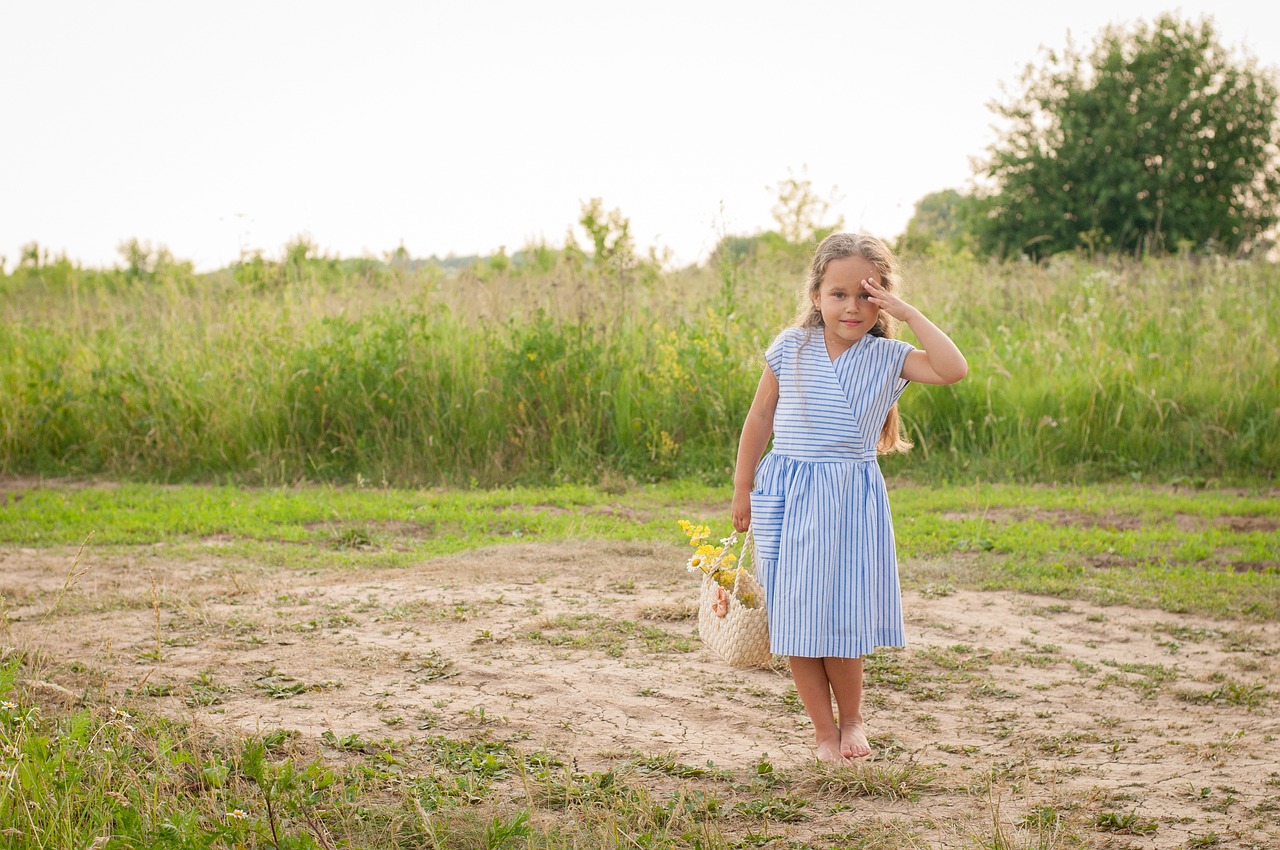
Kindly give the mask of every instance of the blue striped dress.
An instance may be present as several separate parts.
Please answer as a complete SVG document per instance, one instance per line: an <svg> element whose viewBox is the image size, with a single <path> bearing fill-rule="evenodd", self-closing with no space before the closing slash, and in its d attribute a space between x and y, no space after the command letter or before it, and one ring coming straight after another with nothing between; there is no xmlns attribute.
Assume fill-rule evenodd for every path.
<svg viewBox="0 0 1280 850"><path fill-rule="evenodd" d="M865 335L833 361L829 359L821 328L788 328L770 345L765 357L779 384L772 450L759 462L750 499L758 575L765 592L772 653L807 657L859 657L879 646L903 646L905 638L892 525L885 483L876 459L876 445L888 412L908 383L899 375L912 346L906 342Z"/></svg>

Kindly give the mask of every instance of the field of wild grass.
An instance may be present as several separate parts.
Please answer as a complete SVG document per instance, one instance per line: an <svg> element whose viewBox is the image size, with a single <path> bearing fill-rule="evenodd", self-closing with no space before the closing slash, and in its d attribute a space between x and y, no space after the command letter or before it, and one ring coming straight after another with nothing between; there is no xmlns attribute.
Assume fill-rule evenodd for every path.
<svg viewBox="0 0 1280 850"><path fill-rule="evenodd" d="M1135 835L1157 847L1263 845L1274 837L1280 778L1265 757L1273 738L1277 536L1274 475L1280 455L1280 269L1197 257L991 265L960 257L908 258L909 297L954 335L971 360L971 378L951 388L911 388L902 407L916 450L888 460L906 585L942 643L874 659L870 700L882 722L877 761L837 775L762 754L733 769L657 746L622 746L574 727L572 700L550 714L532 703L560 671L473 702L469 675L522 651L524 674L538 661L616 663L626 695L667 724L669 690L684 675L692 694L679 717L726 698L795 739L797 699L784 680L733 681L666 658L696 649L678 547L675 517L723 522L737 434L761 368L760 352L793 313L806 250L738 253L681 272L544 250L522 265L499 255L460 271L402 261L338 261L292 250L278 263L257 257L210 276L161 255L110 272L36 261L0 278L0 476L95 476L117 483L6 482L0 509L0 847L533 847L979 847L1025 850L1112 846ZM1051 595L1052 603L993 615L990 635L944 620L938 600L982 590ZM392 624L406 644L376 666L418 678L380 696L339 632ZM305 735L276 720L247 735L219 714L233 700L260 712L297 697L305 712L349 724ZM464 600L457 584L482 581L485 556L528 578L525 605L510 580ZM1177 765L1177 780L1133 790L1135 763ZM243 660L296 643L312 668ZM406 587L375 603L376 589L407 569ZM1098 772L1116 767L1122 787L1098 791ZM318 592L342 579L352 585L345 602ZM1025 635L1004 635L1013 616L1031 619ZM358 712L328 711L340 697L360 700ZM1077 772L1092 786L1088 794L1063 789ZM193 659L209 646L224 654L200 667ZM456 571L447 558L475 556L471 568ZM1177 486L1128 488L1115 480Z"/></svg>
<svg viewBox="0 0 1280 850"><path fill-rule="evenodd" d="M652 263L597 263L579 253L543 251L521 265L500 255L459 272L409 262L339 261L296 251L277 263L257 258L207 276L165 259L124 270L85 270L64 262L27 264L0 279L0 474L277 484L304 480L452 486L647 481L688 477L718 484L728 479L740 426L762 367L761 352L793 313L807 250L717 256L703 266L664 272ZM901 406L915 451L884 462L887 473L924 480L1089 481L1127 479L1156 483L1269 483L1280 464L1280 267L1190 256L1136 261L1061 257L1048 264L993 264L964 257L905 258L909 298L955 338L971 362L970 378L955 387L908 389Z"/></svg>

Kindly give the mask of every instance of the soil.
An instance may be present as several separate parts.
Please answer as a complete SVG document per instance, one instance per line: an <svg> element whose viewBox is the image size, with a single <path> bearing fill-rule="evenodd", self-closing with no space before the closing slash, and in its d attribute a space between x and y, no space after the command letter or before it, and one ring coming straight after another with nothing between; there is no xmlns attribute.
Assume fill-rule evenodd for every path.
<svg viewBox="0 0 1280 850"><path fill-rule="evenodd" d="M160 546L92 556L66 589L73 552L0 547L1 643L58 659L49 677L74 691L100 688L115 699L247 734L284 727L318 740L322 733L409 742L426 736L489 737L556 754L582 771L606 770L654 754L752 775L763 760L796 776L811 775L811 732L781 658L770 668L730 669L696 640L696 580L683 569L684 552L675 546L609 543L511 545L428 561L407 569L284 569L223 557L219 540L209 540L207 558L175 560ZM900 825L925 847L970 847L998 821L1010 828L1049 806L1064 818L1064 829L1092 847L1280 847L1280 721L1277 714L1280 625L1215 621L1193 616L1002 592L954 591L944 583L905 593L910 645L867 659L866 713L877 765L903 767L932 778L913 798L858 797L837 805L813 805L809 821L772 828L806 842L874 819ZM908 585L913 572L938 574L938 563L902 565Z"/></svg>

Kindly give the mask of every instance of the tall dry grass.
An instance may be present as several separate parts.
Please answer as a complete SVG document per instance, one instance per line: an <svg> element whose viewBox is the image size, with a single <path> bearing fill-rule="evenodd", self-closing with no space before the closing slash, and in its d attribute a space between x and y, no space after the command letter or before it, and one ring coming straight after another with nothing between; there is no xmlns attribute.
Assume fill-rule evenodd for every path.
<svg viewBox="0 0 1280 850"><path fill-rule="evenodd" d="M688 476L727 481L739 429L761 369L760 352L793 314L803 251L715 260L701 267L665 272L646 262L597 269L581 256L547 251L522 267L501 257L454 275L432 266L308 258L242 264L230 271L200 276L183 264L129 272L80 269L65 263L23 268L0 280L0 473L279 483L302 479L386 481L397 484L497 484ZM884 462L889 472L947 479L1089 480L1104 479L1270 481L1280 463L1280 272L1274 264L1185 257L1133 261L1060 258L1049 265L987 263L964 257L906 258L910 298L952 334L971 360L970 378L954 387L909 388L900 406L916 451Z"/></svg>

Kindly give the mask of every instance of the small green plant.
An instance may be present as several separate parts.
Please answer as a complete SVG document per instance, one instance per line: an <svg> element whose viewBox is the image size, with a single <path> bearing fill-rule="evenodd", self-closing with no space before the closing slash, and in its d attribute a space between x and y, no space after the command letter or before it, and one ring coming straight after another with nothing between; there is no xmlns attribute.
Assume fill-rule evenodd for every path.
<svg viewBox="0 0 1280 850"><path fill-rule="evenodd" d="M810 803L807 799L789 796L776 797L767 795L759 799L736 803L732 811L754 818L781 823L791 823L809 820L809 815L805 810Z"/></svg>
<svg viewBox="0 0 1280 850"><path fill-rule="evenodd" d="M418 680L422 682L430 682L450 678L457 675L452 661L443 657L437 650L429 650L418 661L415 665L409 668L409 672L418 676Z"/></svg>
<svg viewBox="0 0 1280 850"><path fill-rule="evenodd" d="M1127 813L1117 812L1103 812L1095 816L1093 823L1098 830L1122 834L1144 835L1152 833L1158 830L1158 824L1155 820L1143 818L1137 815L1136 810Z"/></svg>
<svg viewBox="0 0 1280 850"><path fill-rule="evenodd" d="M272 699L288 699L298 695L312 691L321 691L341 687L341 683L332 681L314 684L309 684L278 672L273 668L255 679L253 686L263 691Z"/></svg>
<svg viewBox="0 0 1280 850"><path fill-rule="evenodd" d="M1263 684L1243 684L1229 680L1207 692L1183 692L1178 694L1179 698L1192 703L1221 703L1246 707L1252 711L1260 708L1275 696Z"/></svg>
<svg viewBox="0 0 1280 850"><path fill-rule="evenodd" d="M368 529L350 527L334 533L331 542L332 548L342 550L369 551L375 548L374 538Z"/></svg>
<svg viewBox="0 0 1280 850"><path fill-rule="evenodd" d="M528 810L520 810L509 821L499 816L495 816L490 824L486 827L483 839L486 850L500 850L516 839L529 837L532 833L528 825L529 815Z"/></svg>
<svg viewBox="0 0 1280 850"><path fill-rule="evenodd" d="M225 694L229 692L229 688L219 684L215 681L212 672L204 671L199 674L186 685L187 692L183 701L190 706L211 706L221 703Z"/></svg>
<svg viewBox="0 0 1280 850"><path fill-rule="evenodd" d="M1017 821L1018 825L1024 828L1037 830L1054 829L1058 828L1063 821L1063 816L1059 809L1052 805L1042 804L1033 807Z"/></svg>
<svg viewBox="0 0 1280 850"><path fill-rule="evenodd" d="M357 733L339 737L329 730L325 730L321 735L321 739L331 747L336 749L366 752L372 752L373 748Z"/></svg>
<svg viewBox="0 0 1280 850"><path fill-rule="evenodd" d="M710 761L703 767L684 764L678 761L675 755L669 755L643 757L633 760L636 766L646 771L663 773L674 777L686 779L693 778L709 778L723 780L732 780L733 772L716 768Z"/></svg>

